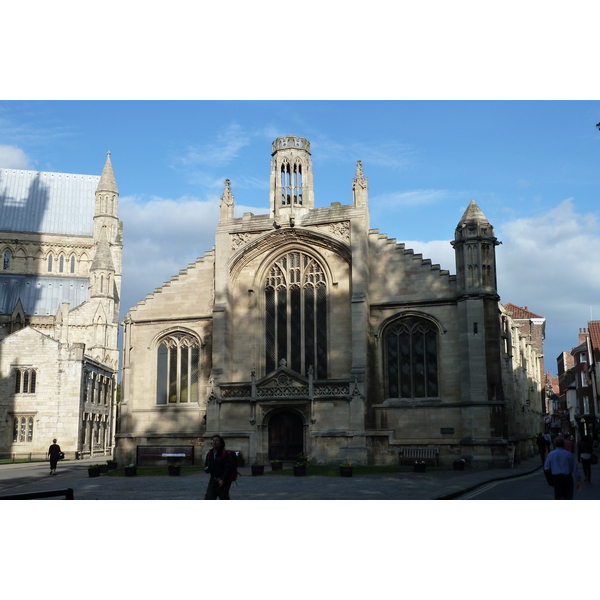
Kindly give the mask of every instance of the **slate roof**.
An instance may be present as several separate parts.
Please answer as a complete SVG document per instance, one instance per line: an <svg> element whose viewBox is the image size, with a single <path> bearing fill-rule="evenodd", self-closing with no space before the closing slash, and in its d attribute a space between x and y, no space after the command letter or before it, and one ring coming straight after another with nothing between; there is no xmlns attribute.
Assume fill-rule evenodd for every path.
<svg viewBox="0 0 600 600"><path fill-rule="evenodd" d="M64 302L69 302L71 310L88 299L88 292L89 282L87 278L26 275L12 275L0 274L0 314L12 314L17 303L20 298L25 315L55 315L59 306Z"/></svg>
<svg viewBox="0 0 600 600"><path fill-rule="evenodd" d="M100 181L100 176L30 171L14 169L0 169L0 230L7 231L91 236L93 232L93 219L95 211L95 193Z"/></svg>

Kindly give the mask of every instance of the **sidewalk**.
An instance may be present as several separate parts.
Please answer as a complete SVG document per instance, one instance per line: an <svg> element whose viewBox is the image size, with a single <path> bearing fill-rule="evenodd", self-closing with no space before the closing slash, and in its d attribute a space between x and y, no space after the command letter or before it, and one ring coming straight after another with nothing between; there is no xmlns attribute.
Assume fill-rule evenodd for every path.
<svg viewBox="0 0 600 600"><path fill-rule="evenodd" d="M232 500L377 500L412 500L451 499L490 482L525 475L541 469L539 457L534 457L510 468L500 469L455 471L451 470L429 470L425 473L397 473L355 476L350 478L315 476L298 477L279 475L252 476L250 467L239 468L241 475L231 489ZM118 477L106 475L96 478L88 478L87 464L100 462L97 457L78 461L67 461L59 463L56 476L47 476L47 463L30 463L15 465L0 465L0 477L4 485L0 489L1 495L72 487L75 500L138 500L149 499L164 500L177 499L184 500L203 499L208 477L200 470L177 477L155 476Z"/></svg>

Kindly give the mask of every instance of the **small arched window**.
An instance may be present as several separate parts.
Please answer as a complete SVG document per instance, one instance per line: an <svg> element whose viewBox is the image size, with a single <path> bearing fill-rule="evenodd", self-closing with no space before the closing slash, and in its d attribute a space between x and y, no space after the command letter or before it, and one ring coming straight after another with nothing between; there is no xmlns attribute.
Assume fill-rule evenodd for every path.
<svg viewBox="0 0 600 600"><path fill-rule="evenodd" d="M388 327L384 335L385 369L386 392L388 398L431 398L439 396L438 370L438 331L436 326L428 320L412 317L403 319Z"/></svg>
<svg viewBox="0 0 600 600"><path fill-rule="evenodd" d="M73 254L70 259L70 273L75 273L75 257Z"/></svg>
<svg viewBox="0 0 600 600"><path fill-rule="evenodd" d="M173 333L162 339L158 346L157 357L157 404L172 404L192 402L198 402L198 389L200 354L200 348L198 340L191 335L183 333Z"/></svg>
<svg viewBox="0 0 600 600"><path fill-rule="evenodd" d="M50 254L48 255L47 264L47 270L48 272L52 272L53 258L54 257Z"/></svg>
<svg viewBox="0 0 600 600"><path fill-rule="evenodd" d="M12 255L10 251L11 250L6 250L3 255L3 270L10 270Z"/></svg>

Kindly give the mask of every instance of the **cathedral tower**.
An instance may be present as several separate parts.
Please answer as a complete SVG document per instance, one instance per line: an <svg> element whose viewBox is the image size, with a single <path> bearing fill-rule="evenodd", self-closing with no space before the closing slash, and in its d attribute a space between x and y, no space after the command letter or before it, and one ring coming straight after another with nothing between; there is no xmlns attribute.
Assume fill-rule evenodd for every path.
<svg viewBox="0 0 600 600"><path fill-rule="evenodd" d="M286 136L278 138L273 142L270 183L270 200L271 214L276 221L280 221L293 223L295 218L304 216L310 209L314 208L314 200L313 177L310 150L310 144L304 137Z"/></svg>

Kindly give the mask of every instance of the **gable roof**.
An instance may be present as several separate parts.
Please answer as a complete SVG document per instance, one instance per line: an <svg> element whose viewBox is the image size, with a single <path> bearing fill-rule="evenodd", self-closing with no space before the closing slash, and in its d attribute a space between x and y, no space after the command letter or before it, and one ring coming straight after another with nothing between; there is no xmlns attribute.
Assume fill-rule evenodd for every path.
<svg viewBox="0 0 600 600"><path fill-rule="evenodd" d="M543 319L545 318L528 310L528 307L520 307L515 305L511 303L506 303L508 304L504 304L505 309L512 314L513 319Z"/></svg>
<svg viewBox="0 0 600 600"><path fill-rule="evenodd" d="M95 194L100 180L100 176L18 170L14 169L0 169L0 228L5 231L93 236L93 219L95 211Z"/></svg>

